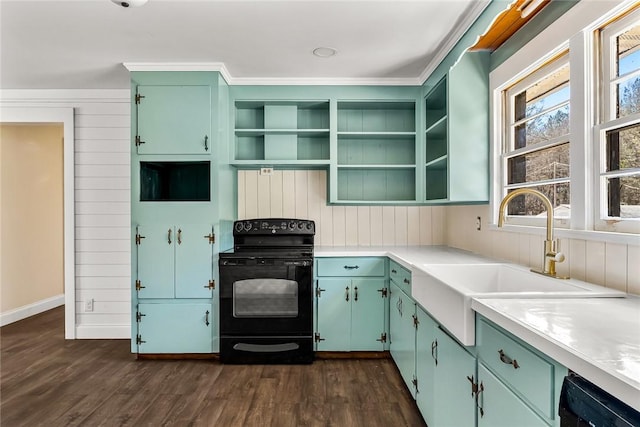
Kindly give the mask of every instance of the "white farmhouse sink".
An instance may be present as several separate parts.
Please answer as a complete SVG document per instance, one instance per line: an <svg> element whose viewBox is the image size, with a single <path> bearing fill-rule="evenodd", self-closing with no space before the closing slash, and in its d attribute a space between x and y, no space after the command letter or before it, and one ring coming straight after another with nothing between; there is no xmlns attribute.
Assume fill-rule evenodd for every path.
<svg viewBox="0 0 640 427"><path fill-rule="evenodd" d="M526 268L509 264L489 263L487 264L425 264L421 268L413 270L412 285L412 294L416 301L428 311L464 345L475 345L475 314L471 307L471 298L582 298L605 297L624 297L625 293L573 279L565 280L553 278L532 272Z"/></svg>

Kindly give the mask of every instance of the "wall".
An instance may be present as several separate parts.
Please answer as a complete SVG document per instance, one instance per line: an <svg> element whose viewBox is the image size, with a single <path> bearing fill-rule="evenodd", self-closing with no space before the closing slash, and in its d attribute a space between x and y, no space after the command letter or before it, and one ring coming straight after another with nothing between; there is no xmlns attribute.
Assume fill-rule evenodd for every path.
<svg viewBox="0 0 640 427"><path fill-rule="evenodd" d="M238 174L238 219L262 217L289 217L315 220L317 229L315 240L316 245L354 246L401 245L437 245L444 243L445 207L395 206L327 206L327 172L323 170L275 170L272 175L262 175L256 170L240 170Z"/></svg>
<svg viewBox="0 0 640 427"><path fill-rule="evenodd" d="M130 338L130 292L131 280L130 229L130 90L6 90L0 92L0 107L74 108L75 154L75 280L75 330L77 338ZM85 302L93 298L93 312L85 312Z"/></svg>
<svg viewBox="0 0 640 427"><path fill-rule="evenodd" d="M0 311L4 318L19 309L25 310L46 300L55 299L64 293L63 258L63 125L16 125L0 124L0 135L1 209L0 233L3 249L0 259L1 270L0 289Z"/></svg>
<svg viewBox="0 0 640 427"><path fill-rule="evenodd" d="M537 268L542 267L544 234L527 234L492 230L489 224L491 213L488 205L482 206L456 206L448 207L446 213L446 224L445 241L447 245L503 260ZM562 263L557 264L558 273L582 280L634 294L640 295L640 246L579 239L560 239L560 250L566 255L566 260ZM482 217L482 231L476 231L476 216Z"/></svg>

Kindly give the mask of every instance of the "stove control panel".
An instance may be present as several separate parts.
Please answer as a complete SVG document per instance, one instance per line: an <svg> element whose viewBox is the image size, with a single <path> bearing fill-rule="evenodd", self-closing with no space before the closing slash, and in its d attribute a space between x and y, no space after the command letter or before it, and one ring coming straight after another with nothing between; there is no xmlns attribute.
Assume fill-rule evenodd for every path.
<svg viewBox="0 0 640 427"><path fill-rule="evenodd" d="M258 219L240 220L234 222L234 235L241 235L280 234L311 235L315 235L315 224L313 220L293 219L279 219L269 218L267 219Z"/></svg>

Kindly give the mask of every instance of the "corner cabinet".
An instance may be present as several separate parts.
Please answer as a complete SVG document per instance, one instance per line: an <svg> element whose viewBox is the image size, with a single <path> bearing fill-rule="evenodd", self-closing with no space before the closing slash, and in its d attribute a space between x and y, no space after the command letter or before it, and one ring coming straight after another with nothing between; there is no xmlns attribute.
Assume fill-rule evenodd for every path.
<svg viewBox="0 0 640 427"><path fill-rule="evenodd" d="M331 180L330 197L332 203L399 203L416 201L416 106L414 101L337 101L337 156L332 171L336 178Z"/></svg>
<svg viewBox="0 0 640 427"><path fill-rule="evenodd" d="M228 190L231 169L228 164L229 93L227 84L217 72L146 72L132 72L131 157L131 217L132 221L131 246L131 302L131 352L141 354L171 354L175 355L208 354L218 351L217 257L222 247L215 237L216 232L225 235L234 218L232 190Z"/></svg>
<svg viewBox="0 0 640 427"><path fill-rule="evenodd" d="M317 317L315 338L318 351L385 351L387 336L387 307L386 263L384 258L356 257L347 258L316 258L317 277L316 290Z"/></svg>
<svg viewBox="0 0 640 427"><path fill-rule="evenodd" d="M425 109L425 156L422 160L425 176L425 187L424 200L428 203L487 203L489 195L489 52L468 52L464 53L455 65L449 69L446 75L433 85L425 97L424 105Z"/></svg>

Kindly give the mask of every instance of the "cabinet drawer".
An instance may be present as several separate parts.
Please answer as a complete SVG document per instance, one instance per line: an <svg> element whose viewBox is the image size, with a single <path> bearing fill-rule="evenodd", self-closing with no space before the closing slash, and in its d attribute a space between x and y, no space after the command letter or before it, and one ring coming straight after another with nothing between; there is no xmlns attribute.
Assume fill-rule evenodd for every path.
<svg viewBox="0 0 640 427"><path fill-rule="evenodd" d="M399 287L406 293L411 297L411 272L402 266L398 263L390 259L390 279Z"/></svg>
<svg viewBox="0 0 640 427"><path fill-rule="evenodd" d="M365 257L330 258L316 258L318 276L362 277L363 276L385 276L385 262L384 258Z"/></svg>
<svg viewBox="0 0 640 427"><path fill-rule="evenodd" d="M527 402L534 408L549 419L553 419L555 414L554 377L555 364L539 356L512 338L503 333L484 321L480 319L476 342L479 358L497 375Z"/></svg>

